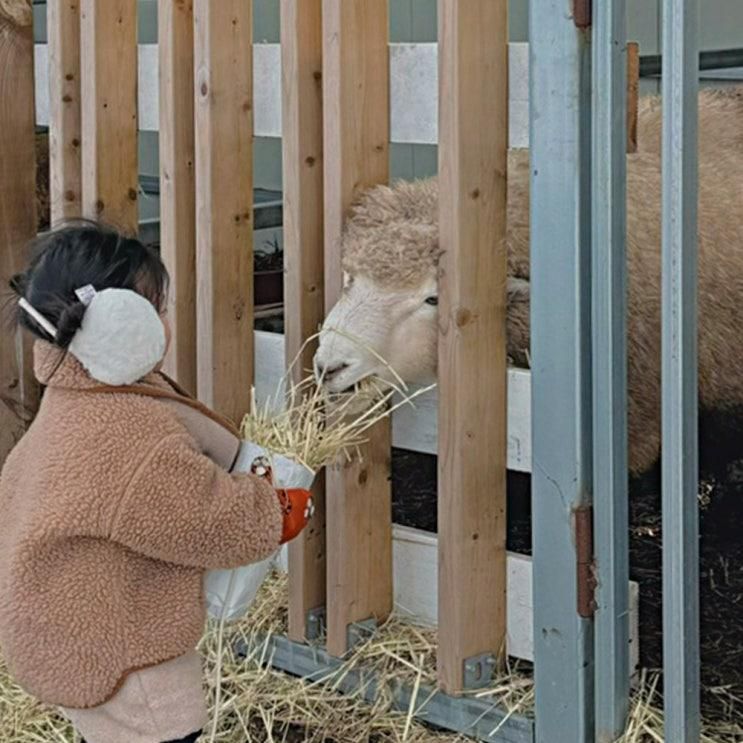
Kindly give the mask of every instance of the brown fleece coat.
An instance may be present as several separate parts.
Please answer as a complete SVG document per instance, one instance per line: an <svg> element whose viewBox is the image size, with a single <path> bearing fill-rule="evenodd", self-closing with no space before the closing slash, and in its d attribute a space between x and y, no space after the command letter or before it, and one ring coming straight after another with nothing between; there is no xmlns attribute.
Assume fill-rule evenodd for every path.
<svg viewBox="0 0 743 743"><path fill-rule="evenodd" d="M36 349L36 376L47 388L36 420L8 458L0 478L0 646L18 683L42 701L70 708L95 707L113 696L131 671L159 664L190 652L200 639L204 626L203 582L205 569L237 567L266 557L279 547L283 516L274 489L249 475L230 475L207 456L183 423L173 405L149 394L171 393L156 374L140 383L141 394L119 392L95 393L96 384L73 357L41 342Z"/></svg>

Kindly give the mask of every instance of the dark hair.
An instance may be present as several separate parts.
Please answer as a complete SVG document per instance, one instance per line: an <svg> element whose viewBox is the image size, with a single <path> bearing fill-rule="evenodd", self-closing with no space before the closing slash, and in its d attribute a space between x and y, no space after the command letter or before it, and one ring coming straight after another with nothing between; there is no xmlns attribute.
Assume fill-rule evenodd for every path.
<svg viewBox="0 0 743 743"><path fill-rule="evenodd" d="M58 329L55 340L24 311L18 313L20 323L37 337L50 341L66 349L82 323L85 307L74 292L78 289L91 284L98 292L108 288L130 289L147 298L161 312L166 300L169 279L167 271L157 252L134 238L126 237L110 227L91 221L77 220L40 236L31 243L31 260L27 269L10 279L10 287L17 297L23 297Z"/></svg>

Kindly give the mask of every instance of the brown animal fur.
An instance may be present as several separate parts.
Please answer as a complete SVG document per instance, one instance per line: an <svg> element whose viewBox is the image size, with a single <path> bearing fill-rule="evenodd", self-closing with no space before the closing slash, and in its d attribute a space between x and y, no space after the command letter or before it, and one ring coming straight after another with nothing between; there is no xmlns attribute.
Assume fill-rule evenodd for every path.
<svg viewBox="0 0 743 743"><path fill-rule="evenodd" d="M743 404L743 374L740 370L739 350L743 342L743 220L738 214L743 203L743 149L717 147L714 139L724 132L729 143L740 129L737 107L743 101L734 94L702 95L713 109L701 117L701 158L699 180L699 397L702 408L714 410L729 409ZM660 278L661 210L661 176L659 152L652 142L652 128L647 127L658 101L649 101L645 107L645 141L637 154L628 156L628 322L629 462L632 473L644 472L657 460L660 443L660 361L661 293ZM363 195L350 216L344 239L344 269L353 275L363 274L388 287L414 286L435 268L439 257L436 178L423 181L373 189ZM508 269L511 276L529 278L529 151L512 151L509 156L508 217ZM508 356L521 359L529 345L529 303L525 292L508 303Z"/></svg>

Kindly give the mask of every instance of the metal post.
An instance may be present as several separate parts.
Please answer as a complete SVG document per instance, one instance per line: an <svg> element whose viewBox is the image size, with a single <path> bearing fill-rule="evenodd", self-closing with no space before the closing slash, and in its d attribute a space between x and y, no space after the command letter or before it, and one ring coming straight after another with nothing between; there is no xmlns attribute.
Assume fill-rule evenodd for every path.
<svg viewBox="0 0 743 743"><path fill-rule="evenodd" d="M532 318L533 553L534 639L536 691L536 739L541 743L588 743L594 739L593 688L593 635L591 618L579 615L579 599L586 587L579 585L579 563L575 525L587 523L585 509L590 505L592 459L591 452L590 286L591 64L590 31L579 29L573 18L573 0L531 0L530 5L531 278Z"/></svg>
<svg viewBox="0 0 743 743"><path fill-rule="evenodd" d="M593 308L593 481L595 554L597 577L595 636L596 693L596 737L600 743L613 741L621 735L626 725L629 691L629 597L626 309L627 299L626 238L626 0L605 0L595 5L593 37L593 195L592 294Z"/></svg>
<svg viewBox="0 0 743 743"><path fill-rule="evenodd" d="M663 105L662 374L663 579L665 739L677 743L691 743L699 740L700 719L699 700L699 556L698 537L697 356L696 296L698 147L697 130L699 0L663 0Z"/></svg>

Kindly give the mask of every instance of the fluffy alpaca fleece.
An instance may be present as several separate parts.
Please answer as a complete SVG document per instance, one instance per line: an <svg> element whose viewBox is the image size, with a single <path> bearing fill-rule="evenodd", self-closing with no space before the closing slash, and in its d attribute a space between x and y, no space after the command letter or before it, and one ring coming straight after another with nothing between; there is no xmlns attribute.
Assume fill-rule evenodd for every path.
<svg viewBox="0 0 743 743"><path fill-rule="evenodd" d="M743 197L743 147L732 146L738 134L743 143L742 100L737 92L701 94L699 205L699 405L710 410L729 409L743 404L743 379L738 351L743 342L743 219L740 214ZM661 183L660 154L653 144L660 122L657 99L643 101L640 152L627 158L629 304L628 308L629 463L632 473L645 472L657 459L660 444L661 214ZM384 287L412 287L435 271L439 257L436 178L374 189L363 195L351 213L343 241L344 269L351 275L367 276ZM509 276L529 279L529 152L524 150L509 153L507 235ZM522 357L529 344L529 293L523 290L508 306L508 354L515 359ZM730 147L720 147L718 137L724 136ZM550 245L536 245L534 250L550 250Z"/></svg>

